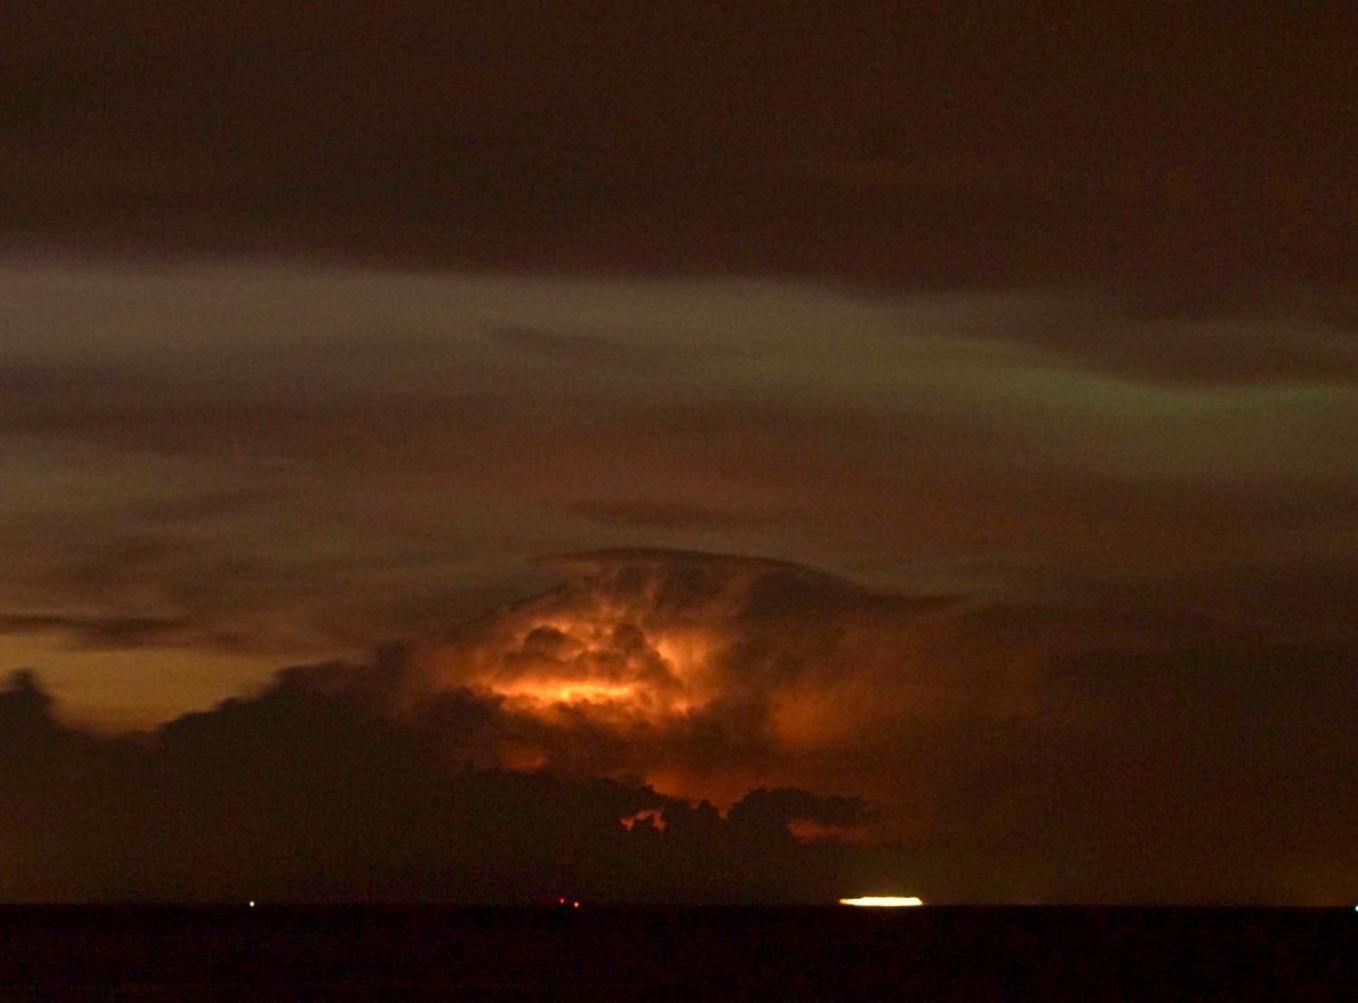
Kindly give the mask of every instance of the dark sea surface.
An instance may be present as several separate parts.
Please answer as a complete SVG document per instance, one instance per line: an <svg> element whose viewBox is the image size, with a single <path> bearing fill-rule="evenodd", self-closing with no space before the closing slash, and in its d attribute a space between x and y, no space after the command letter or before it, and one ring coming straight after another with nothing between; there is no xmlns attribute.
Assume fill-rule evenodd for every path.
<svg viewBox="0 0 1358 1003"><path fill-rule="evenodd" d="M929 907L899 910L828 908L589 908L579 910L480 908L160 908L12 907L0 909L0 999L255 1000L292 999L762 999L1080 1000L1358 1000L1358 914L1350 910L986 908Z"/></svg>

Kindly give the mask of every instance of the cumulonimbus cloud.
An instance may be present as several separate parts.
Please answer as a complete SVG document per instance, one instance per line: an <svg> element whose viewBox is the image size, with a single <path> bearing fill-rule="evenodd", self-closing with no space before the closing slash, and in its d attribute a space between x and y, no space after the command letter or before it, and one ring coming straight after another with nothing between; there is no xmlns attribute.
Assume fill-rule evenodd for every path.
<svg viewBox="0 0 1358 1003"><path fill-rule="evenodd" d="M840 812L818 809L787 815L802 831L878 841L936 835L953 825L953 793L932 773L954 768L961 736L978 731L1034 737L1087 731L1097 712L1079 688L1064 688L1053 666L1082 652L1130 643L1143 628L1111 614L1004 606L953 595L890 595L794 564L745 557L664 550L612 550L576 554L542 562L561 582L547 591L459 624L438 640L389 646L367 664L299 667L284 674L293 684L342 698L418 734L445 764L514 769L648 786L666 797L734 809L754 787L773 786L858 798L863 810Z"/></svg>
<svg viewBox="0 0 1358 1003"><path fill-rule="evenodd" d="M1349 649L1238 637L1206 623L1120 609L1005 605L958 596L894 596L784 562L688 552L629 550L585 553L549 562L559 585L455 626L439 639L387 645L366 661L285 668L262 692L176 719L140 736L101 737L61 724L36 678L21 674L0 697L0 837L7 849L0 882L11 898L421 898L524 901L567 886L604 899L818 900L863 887L965 900L1331 901L1333 876L1348 868L1358 771L1344 746L1358 698Z"/></svg>

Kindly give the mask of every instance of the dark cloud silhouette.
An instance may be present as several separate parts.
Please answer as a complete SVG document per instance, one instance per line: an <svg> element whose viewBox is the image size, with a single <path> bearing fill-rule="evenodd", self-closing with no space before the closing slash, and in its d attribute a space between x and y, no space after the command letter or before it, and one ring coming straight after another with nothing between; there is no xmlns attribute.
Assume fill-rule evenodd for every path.
<svg viewBox="0 0 1358 1003"><path fill-rule="evenodd" d="M419 729L400 727L312 684L339 669L284 672L265 692L176 720L149 734L100 739L63 726L52 718L50 701L30 673L18 673L0 695L0 788L7 808L0 826L6 849L0 892L7 900L320 900L550 902L558 893L597 900L815 900L834 895L832 863L843 847L799 844L785 827L795 817L858 821L855 802L796 791L754 792L724 820L706 803L691 805L637 784L463 766L454 768L439 760ZM646 809L663 815L666 830L624 828L620 821ZM427 724L459 728L445 701Z"/></svg>
<svg viewBox="0 0 1358 1003"><path fill-rule="evenodd" d="M1012 605L966 598L891 595L792 564L689 552L615 549L550 560L561 585L452 627L442 639L388 644L367 660L285 668L262 691L119 738L89 734L61 722L33 674L17 674L0 699L0 779L7 858L0 884L8 898L189 898L534 900L559 894L614 900L821 901L852 892L899 891L950 900L1333 902L1345 894L1334 882L1352 865L1358 766L1345 738L1358 703L1352 639L1289 644L1209 616L1168 616L1128 607Z"/></svg>
<svg viewBox="0 0 1358 1003"><path fill-rule="evenodd" d="M840 796L818 797L798 788L759 789L751 792L731 807L728 819L730 825L754 831L784 831L792 821L806 821L832 826L851 826L865 822L869 817L869 812L861 799Z"/></svg>

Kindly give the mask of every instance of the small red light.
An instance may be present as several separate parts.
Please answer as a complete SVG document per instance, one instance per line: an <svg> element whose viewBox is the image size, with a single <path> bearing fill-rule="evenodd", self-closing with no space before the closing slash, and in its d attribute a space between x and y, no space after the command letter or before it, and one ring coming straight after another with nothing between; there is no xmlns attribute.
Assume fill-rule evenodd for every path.
<svg viewBox="0 0 1358 1003"><path fill-rule="evenodd" d="M558 899L558 903L559 905L563 905L566 903L566 899L563 897L559 897Z"/></svg>
<svg viewBox="0 0 1358 1003"><path fill-rule="evenodd" d="M580 903L577 899L577 901L573 901L572 906L572 907L577 909L580 907Z"/></svg>

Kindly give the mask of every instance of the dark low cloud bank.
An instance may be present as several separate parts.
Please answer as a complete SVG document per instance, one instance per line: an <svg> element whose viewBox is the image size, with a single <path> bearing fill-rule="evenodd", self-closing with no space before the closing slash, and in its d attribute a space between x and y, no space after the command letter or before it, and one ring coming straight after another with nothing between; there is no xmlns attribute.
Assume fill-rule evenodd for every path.
<svg viewBox="0 0 1358 1003"><path fill-rule="evenodd" d="M559 894L595 901L825 901L851 893L914 893L935 901L1336 903L1352 899L1358 775L1350 734L1358 700L1353 644L1283 641L1233 625L1117 608L1009 606L954 598L892 596L782 562L660 551L608 551L556 561L561 586L459 625L435 642L386 646L364 664L326 663L283 669L265 689L135 735L99 736L62 724L34 674L17 673L0 696L0 897L17 900L125 899L550 901Z"/></svg>
<svg viewBox="0 0 1358 1003"><path fill-rule="evenodd" d="M824 900L835 896L846 848L836 843L797 841L787 827L795 818L853 823L864 816L861 802L789 789L755 790L724 818L706 801L694 804L658 794L648 786L498 769L448 768L416 731L401 728L343 696L322 693L288 672L258 697L225 702L210 712L187 715L147 735L102 738L63 726L51 716L51 701L31 674L19 672L0 695L0 838L5 848L0 897L12 901L122 900L551 902L559 895L599 900L738 901ZM645 824L624 827L621 819L649 812Z"/></svg>

